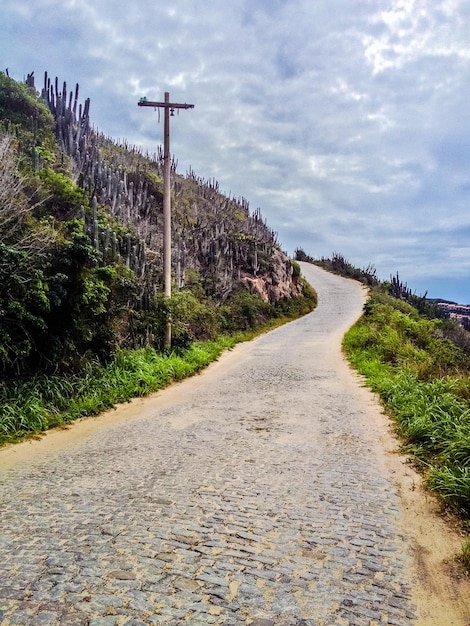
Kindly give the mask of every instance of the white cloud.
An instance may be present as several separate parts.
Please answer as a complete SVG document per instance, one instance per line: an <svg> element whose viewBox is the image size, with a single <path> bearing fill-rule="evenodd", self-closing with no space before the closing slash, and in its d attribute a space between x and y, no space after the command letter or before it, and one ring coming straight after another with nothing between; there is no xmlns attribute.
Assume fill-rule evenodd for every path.
<svg viewBox="0 0 470 626"><path fill-rule="evenodd" d="M34 0L3 0L0 56L13 77L20 78L33 69L39 78L44 69L61 80L80 83L82 99L90 95L92 120L106 134L126 139L154 152L163 138L155 112L136 107L141 95L160 101L167 90L175 100L196 105L172 120L172 147L183 173L191 166L203 178L217 177L223 190L247 197L253 209L259 206L289 252L300 244L311 254L321 256L338 250L358 265L374 262L382 276L399 270L407 280L468 273L470 154L466 139L470 133L470 116L467 103L470 84L470 43L468 36L470 5L466 0L366 0L352 4L349 0L260 0L174 0L170 5L162 0L139 0L130 5L122 0Z"/></svg>
<svg viewBox="0 0 470 626"><path fill-rule="evenodd" d="M432 3L427 0L394 0L386 10L381 11L370 19L376 25L383 25L387 28L378 36L365 33L363 40L364 50L367 61L372 65L374 74L393 69L400 69L409 63L415 62L424 56L439 57L456 57L468 61L470 50L466 34L467 25L462 18L465 7L461 1Z"/></svg>

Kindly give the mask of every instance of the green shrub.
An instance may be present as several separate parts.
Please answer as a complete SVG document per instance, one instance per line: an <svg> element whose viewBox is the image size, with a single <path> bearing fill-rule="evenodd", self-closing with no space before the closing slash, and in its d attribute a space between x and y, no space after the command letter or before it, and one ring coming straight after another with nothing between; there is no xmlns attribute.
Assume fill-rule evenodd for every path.
<svg viewBox="0 0 470 626"><path fill-rule="evenodd" d="M459 557L459 559L468 573L470 574L470 538L463 543L461 553Z"/></svg>
<svg viewBox="0 0 470 626"><path fill-rule="evenodd" d="M210 340L215 338L219 331L218 320L214 308L211 308L208 300L201 300L197 298L189 291L181 291L173 294L170 303L170 308L172 324L172 333L174 340L174 345L182 347L187 347L192 342L196 340Z"/></svg>
<svg viewBox="0 0 470 626"><path fill-rule="evenodd" d="M17 82L0 71L0 119L5 127L17 136L22 154L29 157L28 161L33 168L34 161L34 150L36 146L42 146L52 154L54 143L54 120L52 115L45 104L37 94L34 89L23 83Z"/></svg>
<svg viewBox="0 0 470 626"><path fill-rule="evenodd" d="M465 516L470 517L470 467L452 466L445 465L442 467L433 469L427 477L427 481L430 487L435 490L446 503L458 513L463 513Z"/></svg>
<svg viewBox="0 0 470 626"><path fill-rule="evenodd" d="M44 335L47 327L46 320L50 307L47 284L43 272L35 267L26 251L7 246L0 242L0 368L5 376L9 371L16 375L22 370L24 361L35 351L35 339Z"/></svg>
<svg viewBox="0 0 470 626"><path fill-rule="evenodd" d="M71 178L61 173L54 172L52 169L45 168L40 170L38 175L43 187L43 196L40 208L37 212L40 215L51 215L60 220L69 220L78 217L81 206L89 205L85 192L74 183Z"/></svg>
<svg viewBox="0 0 470 626"><path fill-rule="evenodd" d="M294 280L296 280L300 279L301 274L301 270L300 266L295 260L291 260L292 270L292 276Z"/></svg>
<svg viewBox="0 0 470 626"><path fill-rule="evenodd" d="M258 296L249 292L247 288L242 288L230 297L229 301L221 311L221 328L222 332L231 332L244 331L261 325L275 316L275 309L273 305L265 302Z"/></svg>

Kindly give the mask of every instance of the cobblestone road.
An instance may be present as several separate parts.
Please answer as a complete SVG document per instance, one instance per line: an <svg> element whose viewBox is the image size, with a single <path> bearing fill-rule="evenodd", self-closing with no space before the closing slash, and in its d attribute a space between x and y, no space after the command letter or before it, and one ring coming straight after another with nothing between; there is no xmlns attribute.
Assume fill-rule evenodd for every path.
<svg viewBox="0 0 470 626"><path fill-rule="evenodd" d="M0 623L6 626L133 626L162 624L343 625L412 625L415 611L409 600L408 547L398 528L398 497L377 452L376 436L354 391L356 385L338 353L342 333L360 313L364 296L359 286L311 267L304 270L319 292L320 304L314 313L258 339L234 351L211 370L180 386L179 400L150 411L142 404L141 414L126 422L109 426L44 455L0 470L1 521L0 556Z"/></svg>

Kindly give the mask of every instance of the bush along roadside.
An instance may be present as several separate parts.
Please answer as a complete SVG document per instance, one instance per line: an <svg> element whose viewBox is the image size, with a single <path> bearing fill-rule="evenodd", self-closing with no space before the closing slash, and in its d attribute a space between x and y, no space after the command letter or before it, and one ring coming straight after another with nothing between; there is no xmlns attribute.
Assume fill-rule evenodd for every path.
<svg viewBox="0 0 470 626"><path fill-rule="evenodd" d="M192 344L188 349L163 355L152 348L118 352L110 363L104 366L97 362L91 363L79 374L71 377L57 376L40 376L24 382L0 387L0 443L15 442L29 434L37 434L50 428L64 425L78 418L98 414L118 404L162 389L174 381L181 380L197 372L219 357L225 349L233 347L242 337L233 337Z"/></svg>
<svg viewBox="0 0 470 626"><path fill-rule="evenodd" d="M17 441L29 436L38 434L50 428L65 425L80 417L96 415L120 403L158 391L172 383L193 375L217 359L225 350L233 348L237 343L249 340L260 334L308 313L315 308L317 300L316 293L305 283L303 296L282 301L274 305L266 305L258 298L247 293L243 294L241 311L237 311L237 315L232 311L226 322L232 332L202 341L191 340L191 325L181 312L174 319L174 329L181 345L166 353L153 346L145 346L139 349L118 350L106 364L96 359L83 363L80 369L74 373L55 375L40 375L18 381L11 380L0 383L0 445ZM175 297L176 304L180 305L180 297Z"/></svg>
<svg viewBox="0 0 470 626"><path fill-rule="evenodd" d="M443 337L441 328L445 321L425 318L412 305L386 294L384 286L372 287L362 318L346 333L343 343L344 350L351 363L365 378L367 383L380 397L387 411L395 421L397 431L403 442L404 451L412 455L423 474L427 485L439 496L446 507L459 516L468 532L470 523L470 355ZM462 551L461 560L470 572L470 541L466 542Z"/></svg>

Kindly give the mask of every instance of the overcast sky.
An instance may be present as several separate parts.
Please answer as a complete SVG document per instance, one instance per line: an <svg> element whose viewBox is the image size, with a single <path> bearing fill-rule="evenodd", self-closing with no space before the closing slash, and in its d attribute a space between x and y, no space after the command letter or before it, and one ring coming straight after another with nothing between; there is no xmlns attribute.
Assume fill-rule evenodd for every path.
<svg viewBox="0 0 470 626"><path fill-rule="evenodd" d="M38 89L42 86L44 71L73 87L79 82L81 100L91 97L91 120L99 130L116 139L124 138L152 153L163 140L163 127L153 109L136 106L140 97L161 101L168 90L171 101L195 104L195 109L182 111L171 120L171 148L184 175L191 166L200 177L218 179L222 191L247 198L253 211L258 206L289 255L299 246L315 258L339 252L357 266L375 265L381 279L397 273L415 292L470 303L470 1L464 0L125 0L1 0L0 67L18 81L34 70Z"/></svg>

